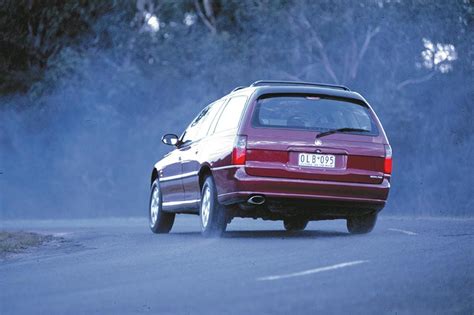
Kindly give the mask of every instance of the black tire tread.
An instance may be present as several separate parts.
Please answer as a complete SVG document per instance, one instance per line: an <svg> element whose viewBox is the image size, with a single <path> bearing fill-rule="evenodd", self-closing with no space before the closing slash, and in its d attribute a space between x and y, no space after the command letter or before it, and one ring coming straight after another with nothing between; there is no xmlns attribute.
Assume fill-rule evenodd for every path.
<svg viewBox="0 0 474 315"><path fill-rule="evenodd" d="M356 216L347 218L347 227L348 231L352 234L366 234L371 232L375 226L377 219L377 214L375 213L371 213L373 214L369 214L361 216Z"/></svg>
<svg viewBox="0 0 474 315"><path fill-rule="evenodd" d="M217 189L214 180L212 176L207 176L204 181L201 193L201 197L205 188L209 186L211 191L212 197L212 202L210 215L208 224L206 228L203 227L201 222L201 231L203 236L208 237L220 237L225 232L227 224L226 208L218 202L217 195Z"/></svg>
<svg viewBox="0 0 474 315"><path fill-rule="evenodd" d="M150 223L150 228L153 233L160 234L165 234L170 232L173 226L175 218L175 213L168 212L164 212L161 208L162 208L160 205L160 209L158 213L158 217L157 220L153 226ZM153 183L151 187L150 195L149 208L151 205L151 201L153 190L155 186L159 185L159 183L158 179L153 182ZM150 217L150 208L148 211ZM161 197L160 200L162 200ZM161 195L161 190L160 193Z"/></svg>
<svg viewBox="0 0 474 315"><path fill-rule="evenodd" d="M285 230L290 231L301 231L305 229L308 223L308 220L303 218L289 218L284 220L283 222Z"/></svg>

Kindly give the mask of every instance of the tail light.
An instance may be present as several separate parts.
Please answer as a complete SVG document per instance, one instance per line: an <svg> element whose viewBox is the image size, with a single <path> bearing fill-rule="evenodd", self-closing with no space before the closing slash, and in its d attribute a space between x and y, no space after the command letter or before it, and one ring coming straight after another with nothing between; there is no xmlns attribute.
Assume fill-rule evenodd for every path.
<svg viewBox="0 0 474 315"><path fill-rule="evenodd" d="M246 154L247 136L238 135L236 138L234 146L232 153L232 164L235 165L244 165L246 161Z"/></svg>
<svg viewBox="0 0 474 315"><path fill-rule="evenodd" d="M387 144L386 146L385 144L385 152L384 169L384 173L387 174L391 174L392 172L392 151L391 146Z"/></svg>

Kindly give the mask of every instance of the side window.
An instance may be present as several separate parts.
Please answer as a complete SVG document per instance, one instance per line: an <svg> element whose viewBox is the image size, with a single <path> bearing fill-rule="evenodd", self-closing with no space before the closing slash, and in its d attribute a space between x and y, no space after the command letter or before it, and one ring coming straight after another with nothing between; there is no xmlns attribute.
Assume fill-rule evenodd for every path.
<svg viewBox="0 0 474 315"><path fill-rule="evenodd" d="M237 129L240 121L241 115L247 100L247 97L243 96L238 96L230 99L220 116L215 129L215 133L228 130L233 130Z"/></svg>
<svg viewBox="0 0 474 315"><path fill-rule="evenodd" d="M197 116L191 123L186 130L183 135L181 140L183 143L188 142L196 141L201 139L206 136L208 131L209 127L218 111L223 101L218 101L211 104L202 110Z"/></svg>
<svg viewBox="0 0 474 315"><path fill-rule="evenodd" d="M219 100L210 105L212 107L205 118L203 119L199 132L198 138L201 139L205 137L208 133L211 125L215 119L215 118L217 114L220 110L222 105L223 105L223 100Z"/></svg>

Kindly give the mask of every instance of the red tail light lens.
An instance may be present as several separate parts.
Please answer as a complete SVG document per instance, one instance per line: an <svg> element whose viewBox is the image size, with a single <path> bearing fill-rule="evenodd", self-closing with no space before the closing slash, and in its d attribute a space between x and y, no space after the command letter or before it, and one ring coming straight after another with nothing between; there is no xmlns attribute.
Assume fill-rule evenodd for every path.
<svg viewBox="0 0 474 315"><path fill-rule="evenodd" d="M232 164L235 165L244 165L246 161L246 154L247 154L246 150L247 140L247 136L238 135L236 138L232 154Z"/></svg>
<svg viewBox="0 0 474 315"><path fill-rule="evenodd" d="M392 172L392 150L390 146L391 145L385 145L385 152L384 169L384 173L387 174L391 174Z"/></svg>

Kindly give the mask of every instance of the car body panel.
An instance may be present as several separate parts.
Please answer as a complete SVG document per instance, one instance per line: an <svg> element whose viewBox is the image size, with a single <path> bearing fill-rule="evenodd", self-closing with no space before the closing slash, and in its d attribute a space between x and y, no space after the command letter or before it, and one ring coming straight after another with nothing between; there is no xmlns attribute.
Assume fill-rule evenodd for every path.
<svg viewBox="0 0 474 315"><path fill-rule="evenodd" d="M201 164L199 160L199 152L201 144L199 140L198 142L190 144L191 145L184 147L178 149L181 153L182 173L189 175L182 178L183 187L184 193L184 200L189 201L196 200L200 200L200 192L198 174L201 167Z"/></svg>
<svg viewBox="0 0 474 315"><path fill-rule="evenodd" d="M182 167L180 159L180 153L178 150L174 150L167 154L160 162L155 165L155 167L158 171L160 183L160 187L164 204L169 203L178 202L184 199L184 192L181 178L182 172Z"/></svg>
<svg viewBox="0 0 474 315"><path fill-rule="evenodd" d="M235 202L245 201L248 196L260 194L267 196L291 198L317 199L332 200L342 200L356 202L363 204L378 206L383 206L387 198L390 186L390 182L388 178L384 178L380 184L367 184L343 182L333 182L312 180L290 179L284 179L272 177L262 177L249 175L246 171L246 167L242 166L236 166L227 168L223 167L213 169L213 175L221 190L219 194L219 201L226 205Z"/></svg>

